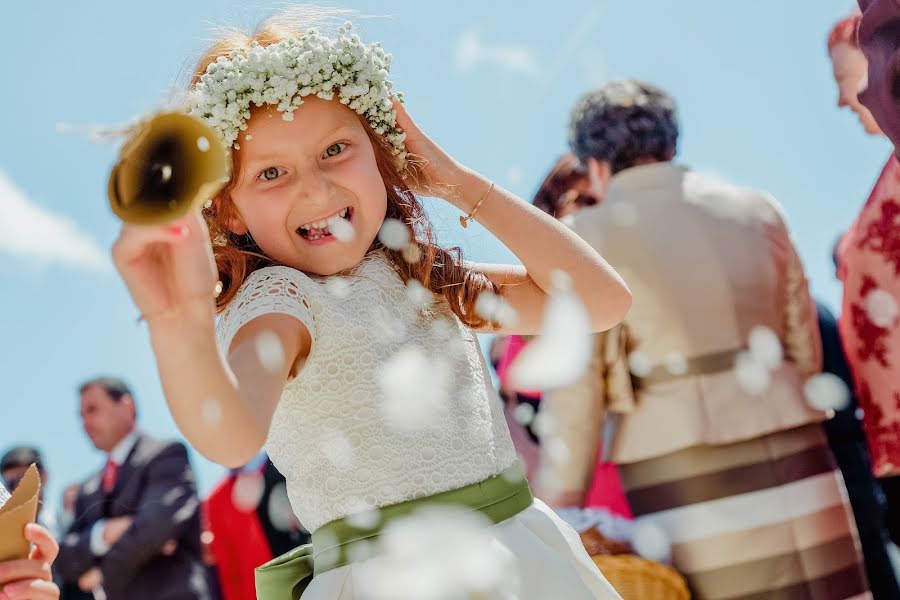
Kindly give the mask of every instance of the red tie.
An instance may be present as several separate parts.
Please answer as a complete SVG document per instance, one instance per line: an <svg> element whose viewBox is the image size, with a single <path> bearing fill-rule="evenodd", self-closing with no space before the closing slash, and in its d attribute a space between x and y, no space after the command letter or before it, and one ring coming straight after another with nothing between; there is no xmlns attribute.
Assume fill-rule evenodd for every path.
<svg viewBox="0 0 900 600"><path fill-rule="evenodd" d="M119 465L110 458L107 462L104 468L102 478L102 485L104 493L108 494L111 493L115 485L119 469Z"/></svg>

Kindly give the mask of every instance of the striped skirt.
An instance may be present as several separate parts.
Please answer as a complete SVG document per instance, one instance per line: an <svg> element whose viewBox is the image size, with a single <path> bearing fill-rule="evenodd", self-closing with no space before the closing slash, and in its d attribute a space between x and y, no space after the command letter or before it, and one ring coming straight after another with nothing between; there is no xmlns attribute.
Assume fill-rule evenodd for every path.
<svg viewBox="0 0 900 600"><path fill-rule="evenodd" d="M620 467L622 479L630 505L638 522L649 522L665 532L671 544L672 563L687 579L696 600L842 600L871 598L863 571L861 551L842 477L837 470L820 425L810 425L729 445L695 447Z"/></svg>

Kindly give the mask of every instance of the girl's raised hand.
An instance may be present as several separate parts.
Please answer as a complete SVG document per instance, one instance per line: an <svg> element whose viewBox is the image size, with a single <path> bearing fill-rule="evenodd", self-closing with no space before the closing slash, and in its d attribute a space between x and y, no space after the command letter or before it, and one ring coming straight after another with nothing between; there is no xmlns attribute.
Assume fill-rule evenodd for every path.
<svg viewBox="0 0 900 600"><path fill-rule="evenodd" d="M466 172L465 168L442 149L419 128L409 115L405 107L401 102L395 101L393 105L397 113L397 121L399 126L406 134L405 144L410 153L417 155L413 159L421 163L421 177L409 182L414 192L419 194L443 198L452 202L455 188L459 185L462 175Z"/></svg>
<svg viewBox="0 0 900 600"><path fill-rule="evenodd" d="M202 216L198 211L168 225L156 226L138 226L125 224L112 250L114 262L143 318L152 325L154 321L184 314L198 308L204 312L212 309L218 275L207 228Z"/></svg>

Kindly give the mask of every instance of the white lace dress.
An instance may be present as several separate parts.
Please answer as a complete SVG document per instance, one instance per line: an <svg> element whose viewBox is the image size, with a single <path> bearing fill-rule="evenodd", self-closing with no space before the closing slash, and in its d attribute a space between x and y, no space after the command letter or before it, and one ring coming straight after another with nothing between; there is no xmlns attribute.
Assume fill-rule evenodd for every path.
<svg viewBox="0 0 900 600"><path fill-rule="evenodd" d="M441 303L432 303L433 296L420 288L405 286L384 253L372 252L350 275L312 278L295 269L277 265L259 270L249 277L217 323L218 344L225 351L241 326L266 313L283 313L299 320L309 329L313 342L309 356L298 376L286 384L268 435L266 450L286 479L289 498L297 517L311 531L335 519L461 487L495 476L514 464L516 455L476 337ZM488 529L493 538L515 558L514 591L502 597L527 600L619 598L584 551L577 534L538 500L528 510ZM363 575L382 558L376 557L325 572L315 578L303 596L304 600L367 598Z"/></svg>

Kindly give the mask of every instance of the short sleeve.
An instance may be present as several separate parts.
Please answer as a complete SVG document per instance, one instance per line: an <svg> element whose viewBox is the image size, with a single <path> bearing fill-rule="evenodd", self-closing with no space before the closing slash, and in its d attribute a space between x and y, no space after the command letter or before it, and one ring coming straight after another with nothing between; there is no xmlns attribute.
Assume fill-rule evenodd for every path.
<svg viewBox="0 0 900 600"><path fill-rule="evenodd" d="M307 275L293 268L282 266L274 266L255 271L247 278L235 297L219 317L216 326L216 337L217 343L222 352L227 352L235 335L245 325L257 317L272 313L289 315L300 321L307 329L312 339L316 338L314 315L316 306L314 288L315 284Z"/></svg>

